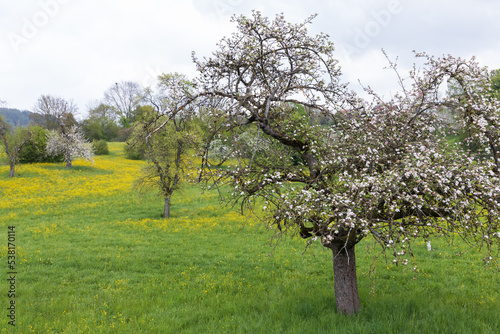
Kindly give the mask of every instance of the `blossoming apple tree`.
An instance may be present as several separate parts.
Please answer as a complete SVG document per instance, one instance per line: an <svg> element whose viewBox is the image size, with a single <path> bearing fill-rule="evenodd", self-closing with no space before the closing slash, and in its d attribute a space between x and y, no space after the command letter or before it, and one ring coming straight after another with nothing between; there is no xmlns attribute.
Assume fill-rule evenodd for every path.
<svg viewBox="0 0 500 334"><path fill-rule="evenodd" d="M47 135L47 154L53 156L61 154L64 155L66 162L66 168L72 168L72 162L77 156L89 161L93 161L93 152L91 144L87 141L79 131L77 127L73 126L72 127L61 132L51 130Z"/></svg>
<svg viewBox="0 0 500 334"><path fill-rule="evenodd" d="M258 198L264 201L268 222L277 228L278 233L295 232L311 240L317 240L332 250L333 260L335 298L338 311L347 314L356 313L360 307L356 281L355 245L368 237L380 244L382 252L392 255L396 264L407 264L412 254L412 240L441 236L451 240L458 238L469 244L484 250L486 261L495 262L498 254L500 199L499 150L500 116L499 102L490 95L490 73L472 60L464 60L451 57L435 58L422 54L416 55L425 60L422 70L414 70L405 78L401 76L394 63L389 63L395 69L402 91L389 100L384 100L369 88L365 89L374 97L371 102L355 97L340 80L341 72L334 54L334 47L326 35L309 36L306 27L313 17L300 24L287 23L281 14L273 20L264 17L257 11L250 17L234 17L238 32L221 40L212 56L201 60L194 57L199 73L199 87L205 99L217 102L217 108L209 108L212 117L218 120L212 130L233 146L232 155L237 164L230 164L223 170L213 168L209 155L205 159L205 176L229 183L233 188L231 199L244 206L252 206ZM441 130L444 122L438 115L438 109L452 106L459 111L460 121L483 146L488 158L479 158L448 142ZM259 159L242 155L237 135L252 130L267 141L268 148L266 156ZM457 81L466 95L460 100L441 100L438 95L440 84L451 78ZM313 123L314 114L319 113L329 119L330 127Z"/></svg>
<svg viewBox="0 0 500 334"><path fill-rule="evenodd" d="M36 102L33 108L35 112L32 116L34 122L41 125L50 131L47 136L47 155L56 155L63 154L65 158L67 168L71 168L73 158L80 157L92 161L93 153L91 146L80 132L76 125L75 115L78 109L72 100L68 101L61 97L49 95L41 95Z"/></svg>

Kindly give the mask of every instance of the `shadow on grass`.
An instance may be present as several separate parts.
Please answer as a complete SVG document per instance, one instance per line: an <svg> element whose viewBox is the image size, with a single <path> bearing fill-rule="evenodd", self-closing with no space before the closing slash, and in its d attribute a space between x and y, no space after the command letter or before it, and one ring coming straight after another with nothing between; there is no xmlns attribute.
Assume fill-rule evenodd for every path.
<svg viewBox="0 0 500 334"><path fill-rule="evenodd" d="M59 165L52 164L50 165L44 166L45 169L57 171L67 171L68 173L81 172L89 173L93 175L106 174L113 174L113 171L107 170L102 169L96 166L84 166L74 165L70 168L65 168L67 167L63 164Z"/></svg>

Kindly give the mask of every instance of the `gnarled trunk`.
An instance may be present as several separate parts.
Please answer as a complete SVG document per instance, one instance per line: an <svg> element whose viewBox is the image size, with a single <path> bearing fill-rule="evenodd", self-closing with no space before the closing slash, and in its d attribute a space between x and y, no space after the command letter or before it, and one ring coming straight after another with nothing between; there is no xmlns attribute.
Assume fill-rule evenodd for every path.
<svg viewBox="0 0 500 334"><path fill-rule="evenodd" d="M355 254L355 244L340 242L336 242L329 245L332 250L333 254L334 285L336 305L338 311L344 314L354 314L360 310L360 303L357 285Z"/></svg>
<svg viewBox="0 0 500 334"><path fill-rule="evenodd" d="M164 218L169 218L170 212L170 197L169 197L165 198L164 212L163 217Z"/></svg>
<svg viewBox="0 0 500 334"><path fill-rule="evenodd" d="M66 168L71 168L72 166L72 164L71 159L67 159L66 162Z"/></svg>

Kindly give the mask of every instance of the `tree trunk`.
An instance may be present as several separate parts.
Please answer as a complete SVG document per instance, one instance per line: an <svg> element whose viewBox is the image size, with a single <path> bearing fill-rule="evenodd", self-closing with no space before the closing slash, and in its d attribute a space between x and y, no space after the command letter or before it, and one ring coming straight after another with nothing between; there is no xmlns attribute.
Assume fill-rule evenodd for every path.
<svg viewBox="0 0 500 334"><path fill-rule="evenodd" d="M360 310L360 303L357 286L357 282L355 256L355 244L352 244L340 242L335 242L328 247L332 249L333 254L334 286L335 296L337 311L346 314L354 314Z"/></svg>
<svg viewBox="0 0 500 334"><path fill-rule="evenodd" d="M12 177L10 178L14 177L15 173L15 164L11 162L10 165L10 170L9 177Z"/></svg>
<svg viewBox="0 0 500 334"><path fill-rule="evenodd" d="M71 159L66 159L66 168L71 168L72 166L72 164Z"/></svg>
<svg viewBox="0 0 500 334"><path fill-rule="evenodd" d="M164 212L163 217L165 218L169 218L170 212L170 197L169 197L165 198Z"/></svg>

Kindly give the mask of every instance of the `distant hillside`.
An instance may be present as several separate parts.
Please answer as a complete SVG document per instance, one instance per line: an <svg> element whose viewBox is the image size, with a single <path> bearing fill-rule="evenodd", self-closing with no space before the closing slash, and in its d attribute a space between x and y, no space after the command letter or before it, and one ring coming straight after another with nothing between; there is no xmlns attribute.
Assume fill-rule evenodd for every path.
<svg viewBox="0 0 500 334"><path fill-rule="evenodd" d="M29 111L22 111L17 109L7 108L0 108L0 115L2 115L6 121L8 123L14 127L20 126L22 127L27 126L30 122L30 115L33 113Z"/></svg>

